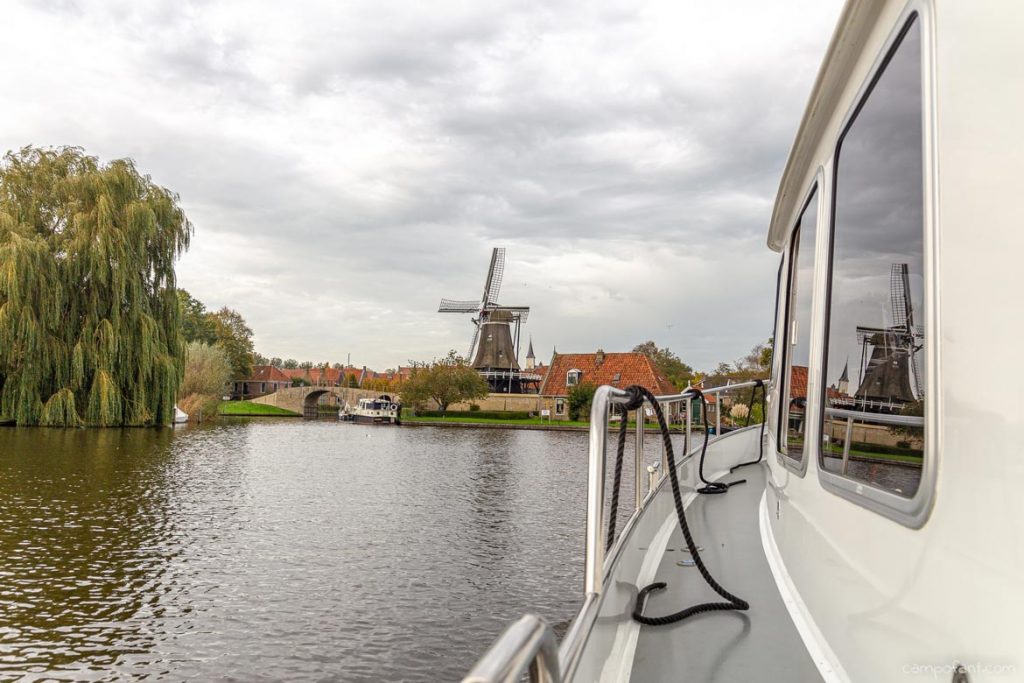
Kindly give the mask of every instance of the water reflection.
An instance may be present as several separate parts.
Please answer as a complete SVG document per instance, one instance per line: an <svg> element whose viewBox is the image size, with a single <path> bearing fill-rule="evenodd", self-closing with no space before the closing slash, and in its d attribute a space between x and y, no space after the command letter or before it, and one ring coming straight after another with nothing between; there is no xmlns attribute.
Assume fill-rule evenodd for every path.
<svg viewBox="0 0 1024 683"><path fill-rule="evenodd" d="M0 554L4 559L0 574L0 638L5 656L0 661L0 673L24 672L51 675L73 670L77 679L102 675L120 655L148 653L155 647L155 635L146 622L167 617L167 607L160 598L169 591L168 564L181 544L168 511L167 458L172 436L169 431L144 430L107 431L4 429L0 434L3 445L3 465L0 476Z"/></svg>
<svg viewBox="0 0 1024 683"><path fill-rule="evenodd" d="M586 462L585 433L385 428L346 424L267 421L172 430L80 430L0 429L0 665L0 678L24 675L71 679L130 677L353 680L440 680L459 678L508 622L530 609L563 624L576 613L581 589ZM630 479L623 499L632 502Z"/></svg>

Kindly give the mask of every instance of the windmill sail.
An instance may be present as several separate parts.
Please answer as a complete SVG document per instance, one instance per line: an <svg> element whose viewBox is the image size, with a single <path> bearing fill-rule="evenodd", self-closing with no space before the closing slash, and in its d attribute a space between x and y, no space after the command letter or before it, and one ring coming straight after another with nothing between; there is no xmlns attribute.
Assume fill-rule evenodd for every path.
<svg viewBox="0 0 1024 683"><path fill-rule="evenodd" d="M496 305L503 278L505 263L505 248L494 248L492 252L492 256L488 274L485 284L483 299L484 305Z"/></svg>

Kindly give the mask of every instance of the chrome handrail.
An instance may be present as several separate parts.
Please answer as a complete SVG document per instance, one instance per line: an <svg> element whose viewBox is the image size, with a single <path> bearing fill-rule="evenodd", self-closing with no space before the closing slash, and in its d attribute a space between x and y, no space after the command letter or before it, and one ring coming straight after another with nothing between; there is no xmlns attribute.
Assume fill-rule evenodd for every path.
<svg viewBox="0 0 1024 683"><path fill-rule="evenodd" d="M463 680L463 683L517 683L528 669L532 683L560 683L561 679L556 639L550 626L539 616L531 614L523 617L509 627L504 632Z"/></svg>
<svg viewBox="0 0 1024 683"><path fill-rule="evenodd" d="M826 416L845 418L849 420L858 420L890 425L915 426L920 427L924 427L924 416L916 416L879 413L869 413L862 411L834 408L825 408Z"/></svg>

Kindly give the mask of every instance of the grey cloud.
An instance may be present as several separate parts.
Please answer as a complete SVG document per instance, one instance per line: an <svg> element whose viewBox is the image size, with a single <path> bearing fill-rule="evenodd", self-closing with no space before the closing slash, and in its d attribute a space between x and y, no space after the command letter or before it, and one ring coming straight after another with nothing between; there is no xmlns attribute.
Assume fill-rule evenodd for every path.
<svg viewBox="0 0 1024 683"><path fill-rule="evenodd" d="M369 3L191 5L165 2L63 9L72 38L102 35L110 45L87 66L111 73L145 103L102 109L108 123L86 134L89 145L132 157L158 181L179 192L197 229L193 250L182 262L181 283L211 305L234 305L250 320L264 354L338 360L351 351L354 360L382 367L462 348L468 340L468 320L434 313L441 296L472 298L482 283L491 246L508 245L507 298L535 307L527 331L544 350L624 349L651 337L678 350L687 361L704 368L739 356L770 333L777 261L763 246L774 190L836 10L819 25L795 26L794 49L773 62L751 51L738 66L743 40L723 31L718 41L679 55L711 50L733 63L707 72L680 61L649 40L663 8L625 3L599 10L588 3L509 2L492 5ZM7 147L18 147L35 133L26 119L2 138ZM81 135L84 129L67 124L65 135ZM728 25L724 14L707 31Z"/></svg>

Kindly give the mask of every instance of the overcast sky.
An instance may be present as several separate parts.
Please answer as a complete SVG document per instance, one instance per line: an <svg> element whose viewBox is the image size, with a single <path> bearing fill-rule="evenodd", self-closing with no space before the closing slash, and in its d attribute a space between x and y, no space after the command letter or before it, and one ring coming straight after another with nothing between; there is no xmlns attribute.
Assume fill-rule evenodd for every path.
<svg viewBox="0 0 1024 683"><path fill-rule="evenodd" d="M129 156L158 183L176 191L196 230L191 249L179 264L179 283L211 308L229 305L247 318L263 355L345 362L382 369L467 348L472 330L469 316L436 314L439 299L479 297L493 246L508 248L502 302L533 307L524 331L545 363L555 346L560 352L622 351L651 338L700 369L735 359L771 334L777 257L764 246L775 190L812 83L840 9L840 1L734 2L394 2L390 0L303 2L85 2L50 0L5 4L0 57L0 148L76 144L105 161Z"/></svg>

